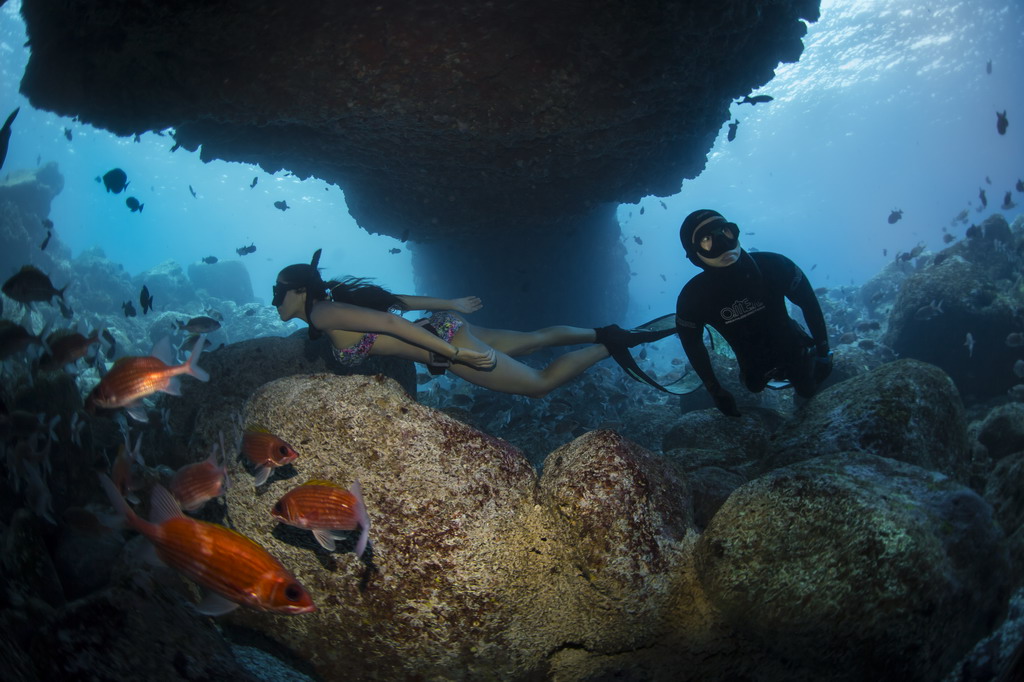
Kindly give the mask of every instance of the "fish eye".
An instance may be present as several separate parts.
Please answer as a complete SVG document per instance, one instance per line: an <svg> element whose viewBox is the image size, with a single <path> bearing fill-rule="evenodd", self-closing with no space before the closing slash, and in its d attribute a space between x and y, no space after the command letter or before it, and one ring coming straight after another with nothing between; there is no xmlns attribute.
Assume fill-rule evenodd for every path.
<svg viewBox="0 0 1024 682"><path fill-rule="evenodd" d="M285 596L289 601L296 602L300 601L302 599L304 592L303 588L297 583L290 583L285 588L284 592Z"/></svg>
<svg viewBox="0 0 1024 682"><path fill-rule="evenodd" d="M279 501L274 505L273 510L274 514L283 515L284 511L283 504Z"/></svg>
<svg viewBox="0 0 1024 682"><path fill-rule="evenodd" d="M283 445L280 445L278 449L279 454L283 455L287 455L287 447Z"/></svg>

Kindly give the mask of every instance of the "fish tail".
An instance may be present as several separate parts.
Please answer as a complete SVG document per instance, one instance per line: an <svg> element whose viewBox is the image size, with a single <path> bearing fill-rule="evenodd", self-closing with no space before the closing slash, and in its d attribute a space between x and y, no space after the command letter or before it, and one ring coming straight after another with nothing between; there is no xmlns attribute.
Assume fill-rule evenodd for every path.
<svg viewBox="0 0 1024 682"><path fill-rule="evenodd" d="M196 364L202 352L205 340L205 334L200 334L193 348L193 350L188 360L185 364L186 372L190 374L201 381L209 381L209 374L203 369Z"/></svg>
<svg viewBox="0 0 1024 682"><path fill-rule="evenodd" d="M361 491L361 486L358 480L356 480L350 490L356 500L357 513L361 530L360 536L355 549L357 556L361 556L365 549L368 542L368 538L370 527L370 521Z"/></svg>
<svg viewBox="0 0 1024 682"><path fill-rule="evenodd" d="M70 284L70 283L57 291L57 296L61 298L63 301L64 297L64 293Z"/></svg>

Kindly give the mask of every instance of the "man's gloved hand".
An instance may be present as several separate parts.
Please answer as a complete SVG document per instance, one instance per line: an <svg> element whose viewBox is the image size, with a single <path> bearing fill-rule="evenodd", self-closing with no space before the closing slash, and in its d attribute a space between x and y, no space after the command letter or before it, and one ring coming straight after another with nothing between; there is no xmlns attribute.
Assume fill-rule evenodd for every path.
<svg viewBox="0 0 1024 682"><path fill-rule="evenodd" d="M813 373L814 380L818 384L822 383L830 374L833 368L833 353L826 348L823 352L819 349L815 362Z"/></svg>
<svg viewBox="0 0 1024 682"><path fill-rule="evenodd" d="M740 417L741 415L737 408L735 399L731 393L720 386L713 389L708 389L714 401L716 408L723 414L727 416Z"/></svg>

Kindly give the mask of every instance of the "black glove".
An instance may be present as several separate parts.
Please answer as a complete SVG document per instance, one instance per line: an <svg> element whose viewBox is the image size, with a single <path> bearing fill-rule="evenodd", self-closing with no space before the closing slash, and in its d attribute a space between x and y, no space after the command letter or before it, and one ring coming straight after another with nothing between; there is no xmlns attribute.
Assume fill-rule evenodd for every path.
<svg viewBox="0 0 1024 682"><path fill-rule="evenodd" d="M829 376L833 368L833 355L832 351L826 349L823 354L820 350L815 360L813 372L813 376L816 383L820 384Z"/></svg>
<svg viewBox="0 0 1024 682"><path fill-rule="evenodd" d="M714 390L708 389L714 401L716 408L723 414L727 416L740 417L741 415L737 408L735 399L731 393L718 385Z"/></svg>

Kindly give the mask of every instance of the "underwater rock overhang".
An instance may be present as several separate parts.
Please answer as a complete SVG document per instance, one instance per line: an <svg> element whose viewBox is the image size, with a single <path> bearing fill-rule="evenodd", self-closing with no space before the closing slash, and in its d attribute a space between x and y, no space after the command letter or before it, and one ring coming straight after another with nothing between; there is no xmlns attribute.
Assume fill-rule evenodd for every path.
<svg viewBox="0 0 1024 682"><path fill-rule="evenodd" d="M681 180L699 174L732 100L770 81L778 64L799 59L806 22L818 19L819 0L601 1L482 3L476 1L343 3L143 2L23 0L31 54L20 89L34 105L122 135L174 127L176 141L204 158L257 163L270 173L285 168L302 177L315 176L343 187L352 214L366 230L423 241L528 229L572 229L598 205L678 192Z"/></svg>

